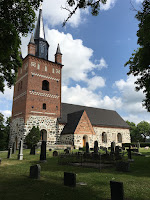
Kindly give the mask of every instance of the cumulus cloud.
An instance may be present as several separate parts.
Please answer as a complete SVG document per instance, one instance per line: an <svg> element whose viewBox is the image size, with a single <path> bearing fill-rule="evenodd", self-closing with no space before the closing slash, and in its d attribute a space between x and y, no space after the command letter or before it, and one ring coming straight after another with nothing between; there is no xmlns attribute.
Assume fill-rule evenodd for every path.
<svg viewBox="0 0 150 200"><path fill-rule="evenodd" d="M114 7L117 0L107 0L107 3L105 4L101 4L101 9L104 10L108 10Z"/></svg>
<svg viewBox="0 0 150 200"><path fill-rule="evenodd" d="M145 0L135 0L136 3L141 3Z"/></svg>
<svg viewBox="0 0 150 200"><path fill-rule="evenodd" d="M84 88L77 84L75 87L71 87L65 86L62 87L62 101L68 103L81 105L95 107L108 109L112 109L113 110L118 108L121 107L121 99L116 97L111 98L107 96L106 96L103 98L100 93L98 94L97 94L90 90L87 89L89 88Z"/></svg>
<svg viewBox="0 0 150 200"><path fill-rule="evenodd" d="M88 84L88 89L91 90L96 90L97 89L105 86L105 82L104 78L103 78L99 76L95 76L87 80Z"/></svg>
<svg viewBox="0 0 150 200"><path fill-rule="evenodd" d="M6 121L6 118L11 116L11 111L9 110L0 110L0 114L1 112L4 116L4 117Z"/></svg>
<svg viewBox="0 0 150 200"><path fill-rule="evenodd" d="M2 99L4 104L6 100L12 100L13 98L13 93L14 87L8 88L6 84L5 82L4 93L0 92L0 99L2 102Z"/></svg>

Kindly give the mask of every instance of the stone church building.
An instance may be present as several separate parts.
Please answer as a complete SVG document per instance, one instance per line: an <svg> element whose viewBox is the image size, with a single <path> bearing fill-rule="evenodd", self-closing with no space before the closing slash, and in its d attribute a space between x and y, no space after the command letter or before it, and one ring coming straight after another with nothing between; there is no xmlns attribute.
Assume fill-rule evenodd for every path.
<svg viewBox="0 0 150 200"><path fill-rule="evenodd" d="M62 61L62 56L59 43L57 47L55 57L55 62L48 60L48 53L49 45L47 41L46 41L42 16L42 11L40 8L38 19L35 30L34 35L32 34L28 47L28 54L23 60L23 65L18 71L18 75L14 90L12 113L12 118L10 136L10 143L16 142L17 145L20 140L25 138L34 125L39 127L41 132L41 140L47 141L47 146L63 144L69 144L75 146L75 148L83 147L88 141L90 147L94 147L94 141L98 140L98 145L106 147L110 146L111 142L115 141L117 145L123 145L121 144L130 142L130 136L129 127L116 111L96 108L82 106L64 103L61 102L61 79L63 66Z"/></svg>

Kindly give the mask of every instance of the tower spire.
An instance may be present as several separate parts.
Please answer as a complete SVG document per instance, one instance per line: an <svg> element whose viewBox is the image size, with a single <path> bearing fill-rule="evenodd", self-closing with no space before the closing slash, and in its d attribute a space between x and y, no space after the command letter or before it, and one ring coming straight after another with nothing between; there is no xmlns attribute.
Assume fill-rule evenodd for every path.
<svg viewBox="0 0 150 200"><path fill-rule="evenodd" d="M41 38L45 40L45 36L44 27L42 13L42 7L40 4L39 14L36 26L34 36L35 39Z"/></svg>
<svg viewBox="0 0 150 200"><path fill-rule="evenodd" d="M56 54L62 54L60 50L60 47L58 42L57 51L56 49Z"/></svg>

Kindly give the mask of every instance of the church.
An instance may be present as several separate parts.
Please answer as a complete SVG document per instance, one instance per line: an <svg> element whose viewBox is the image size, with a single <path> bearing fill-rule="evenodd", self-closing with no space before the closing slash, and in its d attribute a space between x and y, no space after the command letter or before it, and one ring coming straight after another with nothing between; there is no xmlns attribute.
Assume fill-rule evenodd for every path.
<svg viewBox="0 0 150 200"><path fill-rule="evenodd" d="M23 60L22 66L18 71L17 80L14 87L12 114L12 118L10 132L10 145L15 141L17 146L22 138L24 140L29 133L33 126L37 127L38 126L41 132L41 141L47 141L47 147L55 145L71 145L75 148L84 147L87 141L90 148L94 148L94 142L98 140L98 146L110 147L111 142L115 141L116 145L122 146L122 143L130 143L130 134L129 127L116 111L103 109L63 103L61 101L61 79L63 67L62 60L62 55L59 44L56 48L55 61L48 61L48 53L49 45L45 37L44 27L42 15L42 9L40 9L34 35L32 33L28 48L27 56Z"/></svg>

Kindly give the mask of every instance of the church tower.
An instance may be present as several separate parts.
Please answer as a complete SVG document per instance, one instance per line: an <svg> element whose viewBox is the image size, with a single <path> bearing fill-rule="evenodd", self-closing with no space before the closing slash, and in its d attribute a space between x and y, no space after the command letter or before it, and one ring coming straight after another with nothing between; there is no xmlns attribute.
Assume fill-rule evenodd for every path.
<svg viewBox="0 0 150 200"><path fill-rule="evenodd" d="M18 73L17 80L14 87L13 105L12 112L12 118L10 138L10 142L13 143L14 142L19 143L20 139L24 139L29 132L33 126L39 126L42 133L42 137L46 141L48 140L51 145L57 142L57 129L56 131L57 123L57 118L60 118L61 112L61 80L62 60L62 56L59 44L58 44L55 56L55 62L49 61L48 58L48 53L49 45L45 37L44 26L42 16L42 9L40 8L37 22L34 34L32 33L30 41L28 45L28 51L27 56L23 59L23 63L22 67L18 69Z"/></svg>

